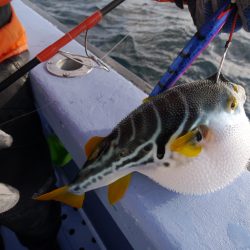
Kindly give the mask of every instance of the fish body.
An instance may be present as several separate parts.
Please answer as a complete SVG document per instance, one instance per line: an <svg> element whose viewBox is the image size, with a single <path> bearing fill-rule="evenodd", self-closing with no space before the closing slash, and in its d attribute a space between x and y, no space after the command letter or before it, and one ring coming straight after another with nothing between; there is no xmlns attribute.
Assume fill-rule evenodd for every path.
<svg viewBox="0 0 250 250"><path fill-rule="evenodd" d="M110 184L135 171L139 172L147 176L164 187L184 194L202 194L220 189L230 183L245 170L250 157L250 124L243 107L246 97L244 87L225 81L220 80L216 83L210 80L202 80L176 86L149 100L141 105L118 124L109 135L99 142L93 149L86 162L79 172L77 177L67 188L68 193L79 196L88 191ZM41 195L42 199L47 196ZM126 181L131 180L127 177Z"/></svg>

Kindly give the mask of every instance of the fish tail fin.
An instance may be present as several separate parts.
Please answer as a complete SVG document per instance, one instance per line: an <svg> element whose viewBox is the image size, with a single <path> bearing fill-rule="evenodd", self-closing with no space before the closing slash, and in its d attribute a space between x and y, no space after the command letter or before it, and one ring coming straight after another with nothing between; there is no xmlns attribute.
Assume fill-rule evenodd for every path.
<svg viewBox="0 0 250 250"><path fill-rule="evenodd" d="M59 188L52 191L48 193L46 193L36 197L34 197L35 200L44 201L53 200L58 201L70 206L77 208L81 208L83 205L85 194L81 195L77 195L70 192L68 186L64 186L64 187Z"/></svg>

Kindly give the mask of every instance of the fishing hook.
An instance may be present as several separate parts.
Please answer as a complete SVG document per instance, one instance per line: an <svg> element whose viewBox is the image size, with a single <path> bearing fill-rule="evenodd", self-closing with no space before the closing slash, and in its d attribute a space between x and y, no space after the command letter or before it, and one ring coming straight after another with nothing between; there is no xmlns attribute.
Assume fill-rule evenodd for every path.
<svg viewBox="0 0 250 250"><path fill-rule="evenodd" d="M236 11L233 21L232 26L228 40L226 41L225 48L224 52L221 59L218 71L216 78L216 83L217 83L220 77L220 76L222 69L225 59L226 56L229 48L232 42L232 40L233 34L235 29L238 16L238 11ZM232 2L233 4L233 1Z"/></svg>
<svg viewBox="0 0 250 250"><path fill-rule="evenodd" d="M96 63L99 67L100 68L106 70L108 73L110 70L107 65L102 62L102 61L95 57L88 54L88 48L87 50L88 43L87 39L88 33L88 28L85 32L84 41L84 46L86 57L90 59Z"/></svg>

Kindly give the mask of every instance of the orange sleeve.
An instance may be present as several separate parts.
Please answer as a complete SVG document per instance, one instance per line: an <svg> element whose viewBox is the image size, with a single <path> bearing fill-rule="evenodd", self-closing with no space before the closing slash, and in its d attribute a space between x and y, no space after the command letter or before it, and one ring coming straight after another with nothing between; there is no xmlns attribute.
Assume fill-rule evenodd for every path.
<svg viewBox="0 0 250 250"><path fill-rule="evenodd" d="M1 7L8 4L9 2L10 4L10 0L0 0L0 7Z"/></svg>
<svg viewBox="0 0 250 250"><path fill-rule="evenodd" d="M0 38L1 36L0 43L0 62L1 62L8 58L12 56L17 55L24 51L28 49L27 42L26 33L24 28L17 17L15 13L13 7L12 9L12 16L10 22L5 25L1 28L0 29Z"/></svg>

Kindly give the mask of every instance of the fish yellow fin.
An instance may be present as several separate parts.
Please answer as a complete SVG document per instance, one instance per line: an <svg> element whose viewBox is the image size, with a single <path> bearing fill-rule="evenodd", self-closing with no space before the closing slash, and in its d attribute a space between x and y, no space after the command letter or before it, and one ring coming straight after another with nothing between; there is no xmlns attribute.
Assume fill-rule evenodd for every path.
<svg viewBox="0 0 250 250"><path fill-rule="evenodd" d="M45 201L49 200L53 200L61 202L68 205L76 208L80 208L82 207L85 196L83 193L83 195L79 195L73 194L72 193L68 191L69 186L65 186L54 190L50 192L39 196L34 198L36 200Z"/></svg>
<svg viewBox="0 0 250 250"><path fill-rule="evenodd" d="M129 186L131 180L132 174L129 174L119 179L112 183L108 186L108 199L111 205L113 205L118 201L123 198L124 195Z"/></svg>
<svg viewBox="0 0 250 250"><path fill-rule="evenodd" d="M191 140L195 137L196 133L195 131L191 131L189 132L188 132L184 135L175 139L172 143L170 147L171 151L177 152L187 157L195 157L199 155L202 150L202 148L201 146L191 142Z"/></svg>
<svg viewBox="0 0 250 250"><path fill-rule="evenodd" d="M91 154L96 148L104 138L104 137L95 136L91 138L90 137L90 141L89 139L85 146L85 153L87 157L88 158L89 158Z"/></svg>
<svg viewBox="0 0 250 250"><path fill-rule="evenodd" d="M146 103L150 101L150 97L145 97L147 98L143 99L143 103Z"/></svg>
<svg viewBox="0 0 250 250"><path fill-rule="evenodd" d="M152 101L154 98L154 96L149 96L143 99L143 103L146 103Z"/></svg>

